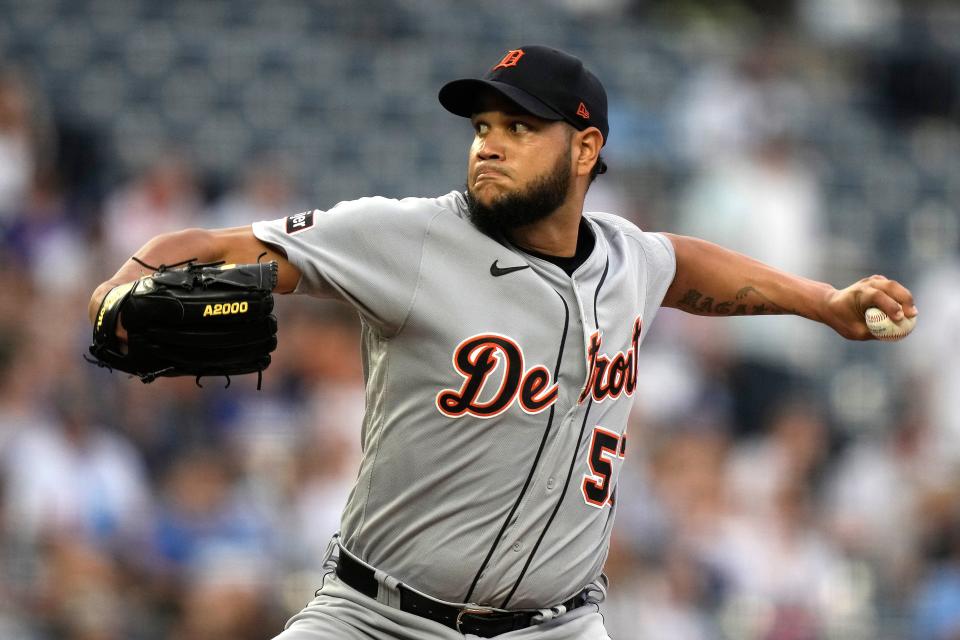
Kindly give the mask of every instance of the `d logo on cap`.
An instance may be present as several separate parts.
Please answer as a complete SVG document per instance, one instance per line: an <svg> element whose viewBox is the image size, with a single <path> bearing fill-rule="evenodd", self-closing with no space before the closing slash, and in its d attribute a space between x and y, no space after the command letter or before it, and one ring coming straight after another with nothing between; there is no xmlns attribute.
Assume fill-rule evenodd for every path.
<svg viewBox="0 0 960 640"><path fill-rule="evenodd" d="M526 45L507 51L500 59L482 78L464 78L446 83L439 92L439 100L447 110L464 117L471 117L484 107L483 97L492 91L516 105L522 111L549 121L564 120L580 131L596 126L606 143L609 130L607 115L607 95L599 79L575 56L550 47L539 45Z"/></svg>
<svg viewBox="0 0 960 640"><path fill-rule="evenodd" d="M498 64L494 66L491 70L492 71L503 68L507 68L516 66L520 59L524 55L524 51L521 49L509 50Z"/></svg>

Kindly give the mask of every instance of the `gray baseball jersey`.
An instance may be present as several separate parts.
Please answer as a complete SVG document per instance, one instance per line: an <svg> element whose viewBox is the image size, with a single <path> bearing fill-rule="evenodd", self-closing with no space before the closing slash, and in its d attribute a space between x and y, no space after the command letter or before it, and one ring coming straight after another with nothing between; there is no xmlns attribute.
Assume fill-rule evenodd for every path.
<svg viewBox="0 0 960 640"><path fill-rule="evenodd" d="M674 276L675 259L670 241L663 236L644 232L620 217L604 213L583 214L597 241L589 258L570 277L553 264L482 234L469 222L464 194L455 191L439 198L366 198L253 225L255 236L282 249L302 274L298 293L342 297L361 314L366 399L360 471L342 517L342 542L353 554L416 589L443 600L510 608L543 607L562 602L599 578L606 557L616 505L617 478L627 449L626 424L641 367L636 353Z"/></svg>

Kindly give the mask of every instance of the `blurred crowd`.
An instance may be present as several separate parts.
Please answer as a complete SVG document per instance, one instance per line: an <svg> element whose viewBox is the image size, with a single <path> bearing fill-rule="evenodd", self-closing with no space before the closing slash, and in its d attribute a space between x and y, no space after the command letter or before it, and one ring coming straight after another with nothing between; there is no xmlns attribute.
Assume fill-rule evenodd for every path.
<svg viewBox="0 0 960 640"><path fill-rule="evenodd" d="M904 234L890 239L851 213L864 242L841 242L844 220L815 140L817 99L794 75L795 66L824 45L856 56L913 15L896 1L812 1L795 3L798 36L789 45L754 34L736 57L709 59L664 97L672 106L668 133L673 174L649 176L641 166L617 177L616 147L612 172L595 183L588 206L629 216L643 226L704 237L805 276L846 284L866 265L891 270L915 291L922 315L915 333L906 343L849 345L819 326L793 318L704 319L663 310L641 352L639 385L610 558L611 595L603 610L612 638L647 640L960 639L960 337L960 302L952 293L960 276L960 183L948 186L939 208L888 211ZM325 206L304 185L323 166L303 166L280 153L257 153L236 175L211 181L187 140L170 140L121 170L94 172L98 158L58 115L66 108L42 90L28 66L9 63L0 68L0 423L0 638L21 640L263 640L309 600L324 576L321 561L356 472L363 393L357 317L343 304L293 297L279 299L280 344L259 393L253 380L162 379L149 385L87 365L82 358L91 335L86 313L90 291L154 234L189 226L228 227ZM959 90L901 78L891 66L888 117L875 126L912 142L917 156L903 160L920 173L924 163L960 166ZM587 20L601 13L649 18L666 3L563 1L549 4ZM849 73L839 55L826 86L855 95L884 74ZM934 55L918 66L898 57L904 69L943 69ZM764 3L728 3L744 16ZM612 126L630 130L629 116L619 112ZM870 187L895 200L881 178ZM694 15L712 3L683 2Z"/></svg>

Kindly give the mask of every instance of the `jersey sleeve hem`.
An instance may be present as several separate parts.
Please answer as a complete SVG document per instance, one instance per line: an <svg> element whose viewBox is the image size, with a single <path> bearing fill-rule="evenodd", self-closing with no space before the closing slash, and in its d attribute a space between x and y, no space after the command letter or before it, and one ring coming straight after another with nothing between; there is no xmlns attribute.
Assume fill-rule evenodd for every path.
<svg viewBox="0 0 960 640"><path fill-rule="evenodd" d="M677 271L677 264L675 248L672 242L665 234L656 232L651 232L650 235L660 241L667 250L671 258L671 266L669 282L667 289L670 287L675 279Z"/></svg>
<svg viewBox="0 0 960 640"><path fill-rule="evenodd" d="M307 267L306 256L294 246L290 244L279 243L271 234L269 230L270 221L258 221L251 224L252 234L262 242L273 247L280 249L286 255L286 259L295 267L299 270L300 276L296 285L291 293L296 294L304 294L309 293L303 287L305 279L304 274Z"/></svg>

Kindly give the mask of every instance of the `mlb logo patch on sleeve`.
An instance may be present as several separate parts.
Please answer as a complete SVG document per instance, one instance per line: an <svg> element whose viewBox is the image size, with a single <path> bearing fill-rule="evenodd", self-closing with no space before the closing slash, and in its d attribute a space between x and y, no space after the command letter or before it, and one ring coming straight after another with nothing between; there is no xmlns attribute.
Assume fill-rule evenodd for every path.
<svg viewBox="0 0 960 640"><path fill-rule="evenodd" d="M309 228L314 224L314 211L308 211L289 216L286 221L286 233L291 234L299 232Z"/></svg>

